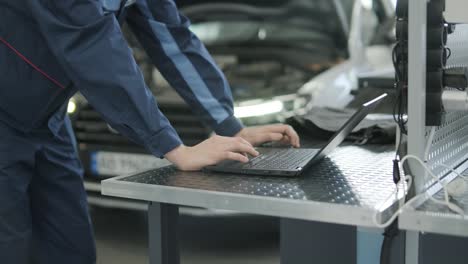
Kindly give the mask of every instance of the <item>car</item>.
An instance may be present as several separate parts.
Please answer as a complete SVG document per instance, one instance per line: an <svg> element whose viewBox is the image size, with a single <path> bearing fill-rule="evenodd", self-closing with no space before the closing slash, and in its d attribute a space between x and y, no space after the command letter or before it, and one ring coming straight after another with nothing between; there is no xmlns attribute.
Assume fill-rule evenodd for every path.
<svg viewBox="0 0 468 264"><path fill-rule="evenodd" d="M181 12L191 19L191 30L202 40L229 81L233 93L235 115L246 125L258 125L281 122L292 116L302 114L313 106L325 106L344 107L352 100L354 91L358 88L357 75L391 65L392 32L394 19L392 3L386 0L311 0L257 1L217 1L205 0L201 1L180 1ZM100 196L100 180L111 177L168 165L168 161L151 156L141 147L123 137L103 120L83 96L77 94L70 100L68 110L77 138L80 156L85 169L85 184L91 204L131 208L139 207L129 201L117 201ZM177 95L157 69L153 67L149 59L128 28L124 27L124 32L144 75L149 88L157 99L159 107L173 125L186 145L195 145L213 134L210 128L196 118L187 104Z"/></svg>

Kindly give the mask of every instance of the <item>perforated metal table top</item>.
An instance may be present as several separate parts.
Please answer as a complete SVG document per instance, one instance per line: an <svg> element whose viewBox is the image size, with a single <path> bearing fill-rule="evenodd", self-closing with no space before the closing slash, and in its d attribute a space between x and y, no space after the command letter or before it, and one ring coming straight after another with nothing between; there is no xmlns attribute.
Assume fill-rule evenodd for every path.
<svg viewBox="0 0 468 264"><path fill-rule="evenodd" d="M374 227L372 218L376 213L378 221L385 221L393 211L397 196L391 196L395 189L392 179L392 161L394 153L392 145L363 147L351 146L341 147L334 151L331 156L312 166L299 177L253 176L198 172L182 172L171 166L139 173L135 175L119 177L103 181L102 186L102 194L164 203L219 209L233 210L241 212L352 225Z"/></svg>
<svg viewBox="0 0 468 264"><path fill-rule="evenodd" d="M446 206L438 204L428 199L427 199L414 209L410 208L406 210L400 215L399 222L399 226L401 229L426 232L458 236L468 237L468 191L458 197L452 197L450 201L456 204L465 211L465 215L462 216L453 212ZM433 197L439 200L444 200L444 194L443 190L439 190ZM462 174L468 177L468 170L466 170ZM467 161L463 166L467 167Z"/></svg>

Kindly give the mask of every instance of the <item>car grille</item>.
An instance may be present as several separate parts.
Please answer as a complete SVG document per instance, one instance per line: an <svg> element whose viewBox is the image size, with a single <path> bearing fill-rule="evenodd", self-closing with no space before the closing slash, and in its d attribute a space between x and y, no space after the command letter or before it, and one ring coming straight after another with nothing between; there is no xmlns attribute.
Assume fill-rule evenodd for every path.
<svg viewBox="0 0 468 264"><path fill-rule="evenodd" d="M97 145L106 145L114 147L135 147L134 143L118 133L109 126L102 118L100 114L93 109L93 107L88 104L81 108L73 119L73 125L78 142ZM192 146L198 144L209 136L211 132L191 111L187 105L182 104L178 105L159 105L159 107L169 120L178 133L185 145Z"/></svg>

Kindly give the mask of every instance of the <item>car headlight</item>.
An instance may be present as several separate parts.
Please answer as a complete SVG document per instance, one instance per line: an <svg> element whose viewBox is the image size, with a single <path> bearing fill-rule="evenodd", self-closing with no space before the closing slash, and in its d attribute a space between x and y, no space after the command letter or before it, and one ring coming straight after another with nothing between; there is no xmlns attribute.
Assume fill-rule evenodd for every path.
<svg viewBox="0 0 468 264"><path fill-rule="evenodd" d="M67 112L68 114L72 114L76 112L77 108L77 103L72 99L70 99L67 107Z"/></svg>
<svg viewBox="0 0 468 264"><path fill-rule="evenodd" d="M309 110L308 107L312 101L312 96L309 94L298 94L294 101L294 111L296 111L296 114L305 114L306 111Z"/></svg>
<svg viewBox="0 0 468 264"><path fill-rule="evenodd" d="M244 118L257 116L261 116L278 113L284 110L284 105L282 101L278 100L273 100L271 101L263 101L261 102L257 101L245 102L238 106L234 107L234 115L238 118Z"/></svg>

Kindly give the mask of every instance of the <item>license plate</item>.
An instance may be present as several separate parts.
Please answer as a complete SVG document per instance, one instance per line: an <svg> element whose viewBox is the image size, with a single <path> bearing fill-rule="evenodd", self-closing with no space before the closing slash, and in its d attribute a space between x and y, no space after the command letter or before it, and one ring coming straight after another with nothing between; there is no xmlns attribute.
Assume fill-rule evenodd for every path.
<svg viewBox="0 0 468 264"><path fill-rule="evenodd" d="M137 172L151 169L158 168L172 164L165 159L160 159L151 155L141 154L124 153L110 152L92 152L90 158L90 168L92 173L96 175L107 175L112 176L129 174Z"/></svg>

